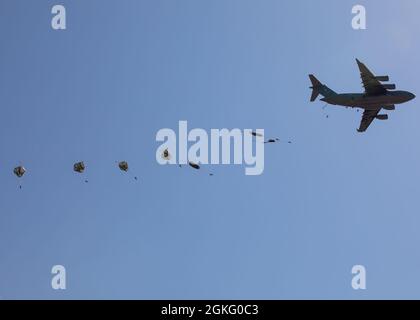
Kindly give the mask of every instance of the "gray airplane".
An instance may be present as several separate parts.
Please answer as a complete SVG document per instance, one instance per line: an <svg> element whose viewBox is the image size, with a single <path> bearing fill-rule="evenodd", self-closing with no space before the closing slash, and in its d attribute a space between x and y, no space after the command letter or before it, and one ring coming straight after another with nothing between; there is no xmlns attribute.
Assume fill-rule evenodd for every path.
<svg viewBox="0 0 420 320"><path fill-rule="evenodd" d="M381 109L388 110L395 110L395 105L407 102L415 98L415 95L406 91L389 91L396 88L395 84L382 84L382 82L390 81L388 76L374 76L370 70L362 63L356 59L360 72L362 81L365 91L364 93L350 93L338 94L316 79L314 75L308 75L313 85L309 88L313 90L310 102L315 100L320 93L324 97L320 100L332 105L337 105L347 107L364 109L360 126L357 132L364 132L370 125L374 119L383 120L388 120L388 114L379 114Z"/></svg>

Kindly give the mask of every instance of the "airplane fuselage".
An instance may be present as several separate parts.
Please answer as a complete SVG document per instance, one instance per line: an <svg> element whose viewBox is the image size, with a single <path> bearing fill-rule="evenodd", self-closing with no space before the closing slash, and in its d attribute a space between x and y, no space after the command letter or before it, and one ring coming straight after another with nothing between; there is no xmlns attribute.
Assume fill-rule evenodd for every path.
<svg viewBox="0 0 420 320"><path fill-rule="evenodd" d="M415 95L407 91L387 91L386 94L380 95L369 95L362 93L347 93L331 95L323 98L321 100L330 104L334 105L338 105L348 107L354 107L366 109L377 109L379 105L382 107L393 106L396 104L404 103L411 100L415 98Z"/></svg>

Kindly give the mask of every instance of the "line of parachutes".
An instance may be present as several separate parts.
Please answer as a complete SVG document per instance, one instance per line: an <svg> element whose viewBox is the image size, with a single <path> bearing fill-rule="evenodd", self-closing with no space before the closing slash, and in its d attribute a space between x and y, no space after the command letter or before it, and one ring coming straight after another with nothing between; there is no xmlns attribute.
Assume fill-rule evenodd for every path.
<svg viewBox="0 0 420 320"><path fill-rule="evenodd" d="M85 162L82 161L74 163L73 167L73 171L79 174L83 174L86 168ZM14 168L13 172L18 178L22 178L25 174L27 171L25 167L21 165ZM129 166L127 161L119 161L115 162L117 163L119 169L124 172L128 172L129 170ZM162 158L166 160L170 160L171 159L171 155L168 150L169 149L165 149L162 154ZM190 161L189 166L199 171L200 167L199 165L195 163ZM133 179L138 180L137 176L136 175ZM85 183L88 183L88 180L85 180ZM209 175L211 176L214 174L210 173ZM23 186L19 186L20 190Z"/></svg>

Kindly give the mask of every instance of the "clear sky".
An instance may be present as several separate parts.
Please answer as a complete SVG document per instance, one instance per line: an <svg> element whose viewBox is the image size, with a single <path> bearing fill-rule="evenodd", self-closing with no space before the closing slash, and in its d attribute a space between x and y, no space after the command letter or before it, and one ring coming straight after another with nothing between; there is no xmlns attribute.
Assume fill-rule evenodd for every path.
<svg viewBox="0 0 420 320"><path fill-rule="evenodd" d="M324 107L322 102L310 103L309 72L338 92L362 92L355 58L359 58L377 75L389 75L398 88L419 94L420 4L415 1L255 0L34 1L4 0L0 2L0 262L0 297L4 299L28 298L67 299L81 298L176 299L228 298L233 299L336 298L420 298L420 171L419 166L420 108L416 100L397 107L388 121L375 121L364 135L356 132L362 114L342 108ZM264 128L267 135L293 140L293 144L266 145L264 175L244 176L244 166L209 166L199 170L157 165L155 133L163 127L177 129L179 120L187 120L190 128ZM55 4L64 4L67 10L67 31L56 31L51 28L51 8ZM367 30L356 31L351 28L351 9L355 3L367 6ZM367 268L367 291L354 291L351 286L351 268L358 263ZM67 290L57 291L50 288L52 265L63 264L67 272ZM84 160L88 169L83 177L72 172L73 162ZM29 171L20 182L12 173L13 167L22 163ZM128 160L131 174L125 176L116 166L116 160Z"/></svg>

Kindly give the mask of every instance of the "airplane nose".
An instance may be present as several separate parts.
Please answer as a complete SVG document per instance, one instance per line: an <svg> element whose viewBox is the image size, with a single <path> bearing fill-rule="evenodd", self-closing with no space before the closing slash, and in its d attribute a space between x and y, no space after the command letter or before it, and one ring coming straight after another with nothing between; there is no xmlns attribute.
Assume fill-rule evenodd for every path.
<svg viewBox="0 0 420 320"><path fill-rule="evenodd" d="M416 96L413 94L409 92L408 93L408 101L413 100Z"/></svg>

